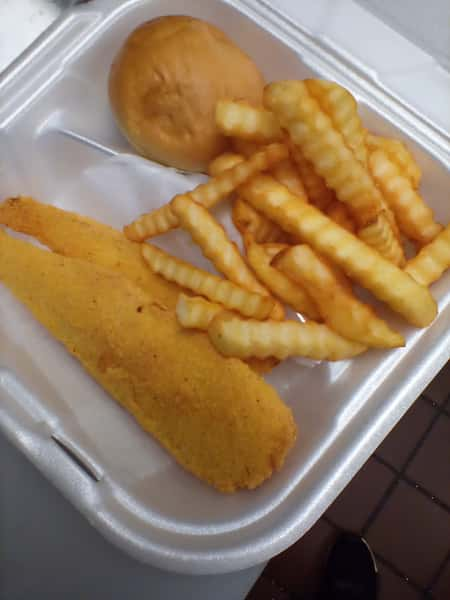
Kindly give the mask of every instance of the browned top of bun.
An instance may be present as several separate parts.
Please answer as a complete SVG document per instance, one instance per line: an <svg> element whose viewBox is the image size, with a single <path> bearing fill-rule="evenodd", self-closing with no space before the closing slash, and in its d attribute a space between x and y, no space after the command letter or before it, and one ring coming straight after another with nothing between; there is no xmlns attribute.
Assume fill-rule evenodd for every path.
<svg viewBox="0 0 450 600"><path fill-rule="evenodd" d="M262 103L263 78L251 59L241 50L218 28L204 21L185 16L168 16L152 20L141 25L130 34L112 64L109 81L109 90L111 105L120 127L133 146L142 154L154 160L180 168L199 171L205 170L208 162L225 148L226 141L217 130L214 119L215 104L219 98L243 99L255 104Z"/></svg>

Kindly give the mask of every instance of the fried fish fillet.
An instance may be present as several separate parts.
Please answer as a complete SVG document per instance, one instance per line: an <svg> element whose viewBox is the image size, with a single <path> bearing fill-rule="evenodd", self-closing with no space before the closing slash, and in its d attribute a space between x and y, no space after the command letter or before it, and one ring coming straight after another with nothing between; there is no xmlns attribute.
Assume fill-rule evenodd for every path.
<svg viewBox="0 0 450 600"><path fill-rule="evenodd" d="M238 359L225 359L215 351L204 334L180 329L172 312L165 310L138 286L115 272L79 259L69 258L47 251L12 237L0 229L0 279L31 312L110 394L190 472L223 492L231 492L241 488L255 488L281 466L296 437L296 427L290 410L280 399L274 389Z"/></svg>
<svg viewBox="0 0 450 600"><path fill-rule="evenodd" d="M87 217L63 210L51 205L40 203L29 197L18 197L9 199L0 204L0 223L14 230L34 237L54 251L65 256L82 259L116 271L134 282L163 306L174 310L181 290L178 286L166 281L148 269L142 258L139 243L129 241L120 231Z"/></svg>
<svg viewBox="0 0 450 600"><path fill-rule="evenodd" d="M150 270L143 260L140 245L127 239L123 232L84 216L36 201L32 198L23 196L8 199L0 204L0 222L15 231L34 237L53 251L68 257L79 258L113 270L135 283L151 296L154 301L174 311L182 288L164 279ZM265 359L249 359L245 361L258 373L267 373L279 363L274 357Z"/></svg>

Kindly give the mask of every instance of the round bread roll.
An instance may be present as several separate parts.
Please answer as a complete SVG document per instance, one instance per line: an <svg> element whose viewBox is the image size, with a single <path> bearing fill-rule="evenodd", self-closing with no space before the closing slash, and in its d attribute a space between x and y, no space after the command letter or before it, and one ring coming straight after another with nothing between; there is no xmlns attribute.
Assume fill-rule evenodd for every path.
<svg viewBox="0 0 450 600"><path fill-rule="evenodd" d="M178 168L195 171L205 171L210 160L223 151L227 145L227 140L217 130L214 117L216 101L222 98L246 100L255 105L262 104L263 77L251 59L230 40L222 31L207 22L186 16L167 16L146 22L133 31L127 39L112 64L109 79L109 93L111 105L120 128L131 144L143 155L153 160Z"/></svg>

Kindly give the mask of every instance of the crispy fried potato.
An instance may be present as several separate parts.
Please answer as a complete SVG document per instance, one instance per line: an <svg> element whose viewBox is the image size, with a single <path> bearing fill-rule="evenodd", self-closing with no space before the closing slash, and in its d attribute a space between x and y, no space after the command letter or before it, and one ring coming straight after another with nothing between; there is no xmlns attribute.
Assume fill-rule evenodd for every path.
<svg viewBox="0 0 450 600"><path fill-rule="evenodd" d="M408 262L405 268L406 272L422 285L428 286L439 279L445 271L450 268L450 223L433 241L423 247L415 257Z"/></svg>
<svg viewBox="0 0 450 600"><path fill-rule="evenodd" d="M293 162L289 159L277 163L270 171L270 174L278 181L284 185L294 194L306 202L308 202L308 199L305 188L301 179L299 171Z"/></svg>
<svg viewBox="0 0 450 600"><path fill-rule="evenodd" d="M259 143L265 143L277 141L282 139L282 132L279 124L274 114L262 108L255 107L244 101L236 101L224 99L217 102L216 107L215 118L218 129L226 136L231 136Z"/></svg>
<svg viewBox="0 0 450 600"><path fill-rule="evenodd" d="M212 321L219 313L225 311L225 307L221 304L209 301L201 297L190 297L180 293L176 307L176 314L178 322L185 328L190 328L203 330L207 330Z"/></svg>
<svg viewBox="0 0 450 600"><path fill-rule="evenodd" d="M369 347L382 348L391 348L401 346L405 343L402 336L390 328L387 323L378 317L372 308L359 301L348 286L344 286L324 259L320 258L308 245L298 245L283 251L276 256L272 264L304 288L315 303L321 316L329 327L344 337Z"/></svg>
<svg viewBox="0 0 450 600"><path fill-rule="evenodd" d="M290 147L290 153L296 165L308 199L311 203L321 210L326 210L329 205L336 200L334 192L327 187L323 178L317 174L312 163L305 158L299 148L292 144Z"/></svg>
<svg viewBox="0 0 450 600"><path fill-rule="evenodd" d="M327 186L335 191L338 199L348 205L359 228L367 226L378 215L383 205L381 195L370 175L360 161L356 159L340 132L335 129L330 118L322 112L318 103L309 93L306 84L301 81L282 81L267 85L264 94L265 105L277 115L283 127L287 129L293 141L301 150L303 154L313 165L316 172L324 178Z"/></svg>
<svg viewBox="0 0 450 600"><path fill-rule="evenodd" d="M347 230L352 233L355 233L355 226L354 222L351 217L347 208L341 201L335 200L327 207L326 212L327 216L339 225Z"/></svg>
<svg viewBox="0 0 450 600"><path fill-rule="evenodd" d="M182 327L190 329L197 329L206 331L214 318L220 313L226 310L222 305L208 301L201 297L189 297L183 294L180 294L176 309L177 320ZM270 372L277 365L279 361L273 357L268 357L264 359L251 358L244 360L256 373L263 374Z"/></svg>
<svg viewBox="0 0 450 600"><path fill-rule="evenodd" d="M207 298L214 302L221 304L227 308L236 311L245 316L260 319L266 319L274 308L274 301L268 296L261 295L243 288L233 283L202 270L188 263L170 255L155 246L146 243L142 245L142 255L152 270L166 279Z"/></svg>
<svg viewBox="0 0 450 600"><path fill-rule="evenodd" d="M273 245L267 248L254 242L249 242L246 247L247 259L250 265L258 277L272 293L276 297L287 304L295 311L305 316L316 320L320 319L320 314L315 304L312 299L305 290L303 286L296 284L270 264L273 258ZM287 247L286 245L278 245L276 252L279 252Z"/></svg>
<svg viewBox="0 0 450 600"><path fill-rule="evenodd" d="M290 356L301 356L317 360L328 360L332 361L341 360L353 357L364 352L366 348L362 345L345 339L324 325L309 321L305 323L300 323L293 321L284 322L247 320L227 314L219 314L212 322L208 330L211 341L218 351L227 356L234 356L242 359L252 357L264 358L272 356L282 360Z"/></svg>
<svg viewBox="0 0 450 600"><path fill-rule="evenodd" d="M273 143L267 146L254 154L247 160L237 164L233 167L212 178L208 182L199 185L189 193L182 195L187 195L196 202L209 209L226 197L244 182L256 174L269 168L277 162L287 157L288 151L285 145ZM124 233L131 241L142 241L178 227L178 220L172 211L169 203L149 213L143 215L124 228Z"/></svg>
<svg viewBox="0 0 450 600"><path fill-rule="evenodd" d="M200 248L205 257L212 261L217 270L232 282L249 290L262 294L268 294L267 290L259 282L248 267L235 244L229 239L224 229L208 211L207 209L185 196L178 196L171 202L171 207L182 228L188 231L194 241Z"/></svg>
<svg viewBox="0 0 450 600"><path fill-rule="evenodd" d="M388 156L390 160L396 164L401 174L409 179L413 188L418 189L421 178L421 170L411 153L403 142L395 139L386 138L369 134L366 139L367 145L370 151L379 150L383 150Z"/></svg>
<svg viewBox="0 0 450 600"><path fill-rule="evenodd" d="M278 242L286 239L286 233L277 225L271 221L265 216L255 210L241 198L239 197L233 202L232 219L235 226L242 235L251 234L256 242L260 243L269 242Z"/></svg>
<svg viewBox="0 0 450 600"><path fill-rule="evenodd" d="M255 177L241 188L242 195L254 208L276 222L288 232L300 237L315 250L339 266L345 273L387 304L412 324L418 327L424 327L431 323L437 314L437 306L429 291L393 264L385 259L380 254L334 222L314 207L300 201L284 187L269 176L260 175Z"/></svg>
<svg viewBox="0 0 450 600"><path fill-rule="evenodd" d="M433 240L442 229L441 225L435 222L433 212L420 196L414 189L409 178L403 174L397 165L384 150L376 150L369 155L369 164L372 175L378 184L394 213L400 229L408 238L421 244L426 244Z"/></svg>
<svg viewBox="0 0 450 600"><path fill-rule="evenodd" d="M33 236L52 250L64 256L82 259L94 264L111 269L132 281L152 297L154 302L169 309L175 308L180 290L179 286L169 282L149 270L142 258L140 244L128 240L122 232L89 218L42 203L28 197L10 198L0 204L0 223L18 232Z"/></svg>
<svg viewBox="0 0 450 600"><path fill-rule="evenodd" d="M346 89L334 82L316 79L307 79L305 82L309 92L317 101L323 111L329 116L335 127L342 135L346 144L353 152L355 156L362 164L366 165L367 161L367 150L365 142L367 134L359 116L357 103L353 96Z"/></svg>
<svg viewBox="0 0 450 600"><path fill-rule="evenodd" d="M211 161L208 167L208 173L211 177L215 177L227 170L234 167L244 161L245 157L239 154L235 153L228 152L220 155Z"/></svg>
<svg viewBox="0 0 450 600"><path fill-rule="evenodd" d="M401 267L405 265L405 257L403 248L400 242L394 233L385 211L381 211L374 219L373 222L358 230L357 234L360 239L370 246L375 249L385 258L394 264Z"/></svg>
<svg viewBox="0 0 450 600"><path fill-rule="evenodd" d="M123 276L87 261L61 256L12 237L0 229L0 279L31 312L80 363L105 390L133 415L142 428L156 438L180 465L205 482L224 492L233 492L240 488L253 488L259 485L281 466L296 437L296 426L290 410L280 399L274 389L239 360L222 358L214 349L205 333L184 330L179 326L172 311L164 311L155 306L145 292Z"/></svg>

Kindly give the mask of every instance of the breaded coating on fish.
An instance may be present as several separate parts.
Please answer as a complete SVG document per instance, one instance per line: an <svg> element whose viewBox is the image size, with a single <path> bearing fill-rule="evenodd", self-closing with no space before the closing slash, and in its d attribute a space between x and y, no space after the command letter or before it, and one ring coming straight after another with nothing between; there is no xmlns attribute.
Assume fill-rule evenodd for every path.
<svg viewBox="0 0 450 600"><path fill-rule="evenodd" d="M296 437L296 427L290 410L279 398L277 392L240 360L224 358L215 351L204 334L181 329L172 312L161 309L142 289L117 273L82 260L64 257L11 237L0 229L0 279L108 392L190 472L223 492L232 492L240 488L255 488L281 466Z"/></svg>
<svg viewBox="0 0 450 600"><path fill-rule="evenodd" d="M113 270L122 274L140 287L163 306L174 309L181 289L176 285L166 281L149 269L142 258L139 243L129 241L122 232L87 217L39 202L29 197L9 198L0 204L0 222L13 230L36 237L40 242L59 254L85 260Z"/></svg>
<svg viewBox="0 0 450 600"><path fill-rule="evenodd" d="M39 202L29 197L9 198L0 204L0 223L14 230L34 237L54 251L65 256L81 259L116 271L135 283L151 296L153 300L170 309L175 309L179 294L182 290L179 286L165 280L150 270L143 260L140 245L127 239L123 232L84 216ZM257 359L245 360L257 373L267 373L279 363L275 358Z"/></svg>

